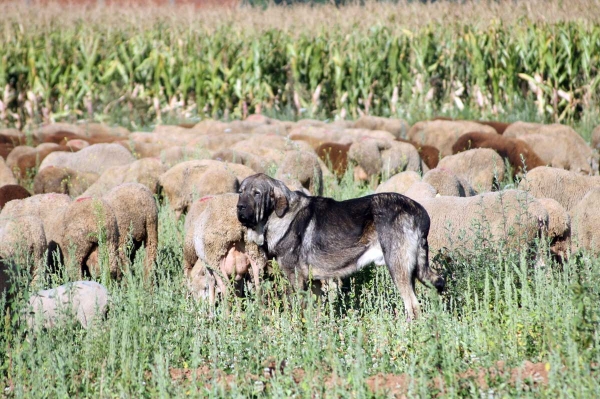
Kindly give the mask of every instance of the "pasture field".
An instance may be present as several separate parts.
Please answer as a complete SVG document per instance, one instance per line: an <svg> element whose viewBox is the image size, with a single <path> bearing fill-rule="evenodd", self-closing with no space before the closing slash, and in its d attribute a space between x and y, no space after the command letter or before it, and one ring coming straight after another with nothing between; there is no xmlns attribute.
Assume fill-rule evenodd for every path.
<svg viewBox="0 0 600 399"><path fill-rule="evenodd" d="M263 283L260 297L252 290L247 298L231 298L214 308L191 297L183 276L183 219L177 221L167 203L159 206L159 249L152 282L142 281L143 250L119 282L102 275L98 280L108 288L112 299L106 318L87 329L66 322L48 330L27 328L18 312L35 289L62 284L70 278L60 271L44 275L32 286L23 267L11 289L16 298L8 307L1 297L0 358L0 396L9 398L224 397L314 397L318 398L449 397L498 398L511 397L600 398L600 258L583 250L561 264L553 260L543 239L535 244L545 264L533 262L528 251L508 251L504 242L489 242L486 225L472 225L478 244L472 250L436 258L432 266L447 278L447 290L441 295L422 285L416 285L423 316L408 324L401 299L385 268L368 267L338 287L331 285L321 298L307 293L286 294L287 281L278 274ZM600 2L579 0L568 2L535 0L530 2L498 2L389 5L249 9L211 9L195 14L190 8L146 7L71 8L67 13L52 5L37 10L12 1L0 5L0 124L30 131L41 122L85 119L126 126L132 130L150 130L159 123L194 122L208 116L235 120L257 111L283 119L353 119L364 113L405 118L412 123L435 115L547 122L558 121L572 125L587 140L599 122ZM349 171L337 185L325 179L324 195L342 200L374 193L371 186L355 182ZM100 267L108 269L106 252L100 244ZM500 186L514 189L515 183L507 179ZM18 182L30 189L33 181L25 178Z"/></svg>
<svg viewBox="0 0 600 399"><path fill-rule="evenodd" d="M140 255L120 283L101 278L113 297L107 319L87 330L67 324L48 331L28 331L9 310L5 313L0 341L2 350L1 377L5 397L386 397L390 395L416 397L596 397L600 391L599 366L600 362L599 299L600 259L584 253L559 266L546 258L546 267L534 267L524 253L508 252L499 243L457 255L455 264L436 263L448 279L448 290L442 297L419 284L418 294L423 306L423 317L409 324L405 319L402 302L385 268L370 268L353 277L343 290L332 289L321 299L303 294L281 295L286 283L282 277L265 282L262 298L233 299L212 311L206 303L194 301L186 290L182 272L182 222L177 223L168 206L160 207L159 254L153 283L148 287L141 280L142 261ZM348 176L335 190L328 185L325 194L340 199L361 196L370 191L353 183ZM22 290L14 308L21 306L29 289ZM48 285L65 281L49 274ZM483 241L486 226L474 226Z"/></svg>

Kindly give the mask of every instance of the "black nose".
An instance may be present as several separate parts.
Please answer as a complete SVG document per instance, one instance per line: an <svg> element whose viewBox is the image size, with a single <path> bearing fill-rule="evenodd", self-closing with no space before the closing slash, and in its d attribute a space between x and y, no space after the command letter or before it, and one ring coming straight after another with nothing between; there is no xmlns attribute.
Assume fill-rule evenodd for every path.
<svg viewBox="0 0 600 399"><path fill-rule="evenodd" d="M246 206L242 204L238 204L237 207L238 212L240 211L244 211L246 208Z"/></svg>

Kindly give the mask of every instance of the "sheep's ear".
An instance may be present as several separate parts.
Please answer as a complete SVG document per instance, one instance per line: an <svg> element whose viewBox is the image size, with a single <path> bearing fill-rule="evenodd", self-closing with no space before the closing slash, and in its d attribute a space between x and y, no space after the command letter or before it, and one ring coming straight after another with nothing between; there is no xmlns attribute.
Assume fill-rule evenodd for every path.
<svg viewBox="0 0 600 399"><path fill-rule="evenodd" d="M287 211L289 206L288 199L285 193L282 189L278 187L274 187L273 191L274 201L274 210L276 214L279 218L283 217Z"/></svg>

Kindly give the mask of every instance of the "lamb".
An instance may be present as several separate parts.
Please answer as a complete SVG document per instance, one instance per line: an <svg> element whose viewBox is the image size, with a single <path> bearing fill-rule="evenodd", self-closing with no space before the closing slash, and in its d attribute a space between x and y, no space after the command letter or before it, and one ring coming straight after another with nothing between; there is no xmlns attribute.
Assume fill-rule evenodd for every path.
<svg viewBox="0 0 600 399"><path fill-rule="evenodd" d="M585 176L575 172L551 167L538 167L527 174L518 186L520 190L528 191L532 195L538 198L551 198L555 200L569 212L574 208L591 189L600 186L600 176Z"/></svg>
<svg viewBox="0 0 600 399"><path fill-rule="evenodd" d="M454 154L476 148L487 148L492 149L498 153L502 158L508 161L516 173L522 173L526 170L531 170L537 167L546 165L542 159L538 156L528 144L520 140L498 135L493 135L475 132L463 134L456 142L452 148Z"/></svg>
<svg viewBox="0 0 600 399"><path fill-rule="evenodd" d="M478 193L491 191L495 183L504 179L505 171L505 166L501 157L493 150L487 149L473 149L443 158L438 164L438 168L442 168L449 169L459 177L465 179Z"/></svg>
<svg viewBox="0 0 600 399"><path fill-rule="evenodd" d="M13 200L27 198L32 195L23 187L19 185L13 184L9 185L5 185L0 187L0 211L4 207L6 203Z"/></svg>
<svg viewBox="0 0 600 399"><path fill-rule="evenodd" d="M152 192L145 185L138 183L124 183L110 190L103 198L112 209L115 215L119 232L118 245L122 254L121 258L124 258L126 246L130 236L133 241L133 250L130 255L130 260L134 259L136 250L143 244L146 249L144 272L145 279L149 278L157 255L158 241L158 208Z"/></svg>
<svg viewBox="0 0 600 399"><path fill-rule="evenodd" d="M452 154L452 146L462 134L475 131L481 132L487 134L498 134L494 128L474 122L464 121L456 121L436 120L434 121L421 121L412 126L409 131L407 139L420 145L427 145L432 146L438 149L442 158Z"/></svg>
<svg viewBox="0 0 600 399"><path fill-rule="evenodd" d="M259 291L260 283L260 275L266 264L266 256L262 249L245 237L246 231L237 219L236 207L238 199L238 194L226 194L209 198L206 202L205 208L197 217L193 223L193 241L196 254L200 261L190 270L188 262L185 273L191 281L191 285L201 289L204 284L210 302L214 303L216 296L216 287L224 296L228 295L227 281L234 280L236 294L243 295L243 281L251 269L253 281L257 291ZM206 284L197 283L205 277ZM207 272L205 275L200 271L207 267ZM195 292L199 297L203 292Z"/></svg>
<svg viewBox="0 0 600 399"><path fill-rule="evenodd" d="M594 187L569 211L572 221L572 237L575 250L586 250L595 255L600 254L600 187Z"/></svg>

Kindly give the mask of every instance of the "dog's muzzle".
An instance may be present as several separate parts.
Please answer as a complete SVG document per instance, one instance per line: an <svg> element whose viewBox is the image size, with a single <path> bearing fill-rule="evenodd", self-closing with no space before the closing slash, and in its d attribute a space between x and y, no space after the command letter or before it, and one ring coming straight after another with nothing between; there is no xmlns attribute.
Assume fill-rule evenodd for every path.
<svg viewBox="0 0 600 399"><path fill-rule="evenodd" d="M245 227L250 228L255 227L256 223L253 213L251 210L249 210L247 206L242 204L238 204L237 207L237 217L239 222Z"/></svg>

